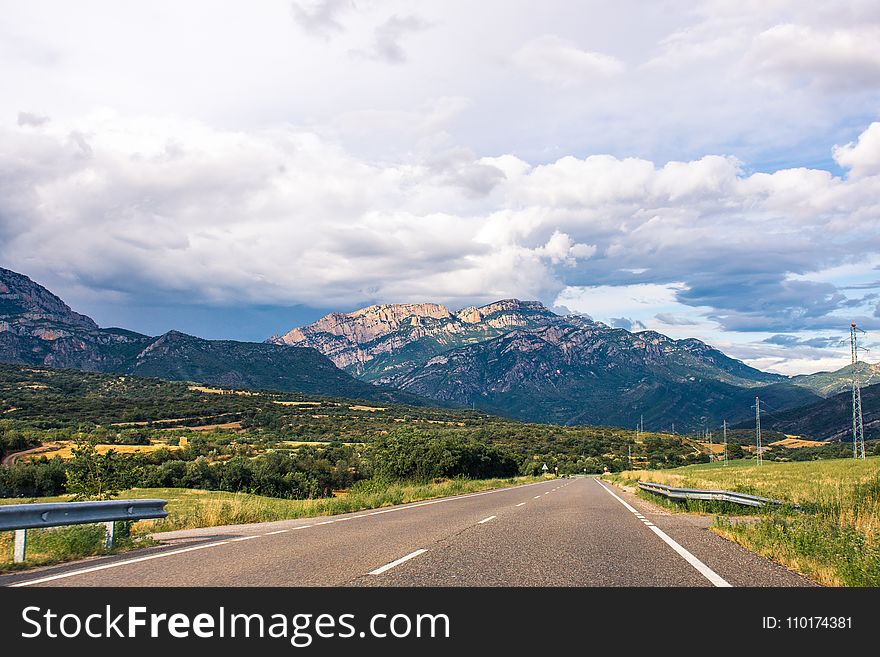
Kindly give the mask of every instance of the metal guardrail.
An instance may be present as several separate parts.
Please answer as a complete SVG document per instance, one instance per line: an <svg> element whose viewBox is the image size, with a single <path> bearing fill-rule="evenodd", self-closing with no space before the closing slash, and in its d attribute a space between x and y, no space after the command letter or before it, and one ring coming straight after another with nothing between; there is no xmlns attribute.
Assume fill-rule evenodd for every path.
<svg viewBox="0 0 880 657"><path fill-rule="evenodd" d="M119 500L84 502L0 505L0 531L15 530L14 561L22 563L25 559L28 529L44 527L54 527L81 524L104 523L106 527L105 547L112 548L115 537L115 522L165 518L169 514L164 510L167 500L157 499L141 499L137 500Z"/></svg>
<svg viewBox="0 0 880 657"><path fill-rule="evenodd" d="M725 490L713 490L674 488L667 485L640 481L638 483L640 489L672 499L683 500L688 499L730 502L747 506L760 507L767 505L779 506L785 503L783 501Z"/></svg>

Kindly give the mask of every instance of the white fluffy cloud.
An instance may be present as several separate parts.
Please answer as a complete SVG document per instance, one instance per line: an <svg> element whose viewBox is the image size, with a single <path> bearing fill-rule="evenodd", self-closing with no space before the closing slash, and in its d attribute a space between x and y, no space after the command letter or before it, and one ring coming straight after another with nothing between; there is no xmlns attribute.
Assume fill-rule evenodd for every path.
<svg viewBox="0 0 880 657"><path fill-rule="evenodd" d="M876 122L870 125L859 137L856 143L852 142L834 149L834 159L842 166L850 169L850 177L874 176L880 173L880 123Z"/></svg>
<svg viewBox="0 0 880 657"><path fill-rule="evenodd" d="M841 29L825 30L809 26L790 24L775 25L756 36L748 56L749 64L759 73L781 79L793 86L814 86L831 89L854 90L880 86L880 29L876 26L852 27Z"/></svg>
<svg viewBox="0 0 880 657"><path fill-rule="evenodd" d="M878 327L875 253L880 252L880 123L875 122L880 101L880 8L870 0L806 3L790 0L710 0L687 3L454 3L426 0L416 8L403 0L270 0L255 7L234 3L156 1L148 9L98 0L91 11L38 0L9 7L0 36L0 220L0 262L49 284L75 304L95 297L350 308L360 303L435 300L457 305L515 296L569 304L598 318L731 344L752 359L793 346L760 344L765 335L828 331L851 320ZM761 334L755 349L742 345Z"/></svg>
<svg viewBox="0 0 880 657"><path fill-rule="evenodd" d="M619 74L625 70L625 64L619 59L606 53L584 50L572 42L554 35L543 35L532 40L522 46L514 55L514 61L535 77L541 80L566 86L588 85Z"/></svg>
<svg viewBox="0 0 880 657"><path fill-rule="evenodd" d="M599 155L580 159L568 156L548 164L532 165L511 155L481 159L466 151L379 164L355 157L338 144L290 126L249 133L216 130L199 123L125 118L102 112L76 124L27 122L2 128L0 207L3 262L35 275L59 270L79 284L126 294L187 294L201 301L351 306L364 301L489 300L505 296L535 297L601 318L628 317L649 326L678 325L668 318L694 315L733 331L792 331L828 327L855 312L867 324L877 323L849 291L810 273L859 260L880 250L880 176L872 175L876 123L855 143L837 148L836 158L854 171L848 179L804 168L746 175L736 159L714 156L657 166L646 160Z"/></svg>

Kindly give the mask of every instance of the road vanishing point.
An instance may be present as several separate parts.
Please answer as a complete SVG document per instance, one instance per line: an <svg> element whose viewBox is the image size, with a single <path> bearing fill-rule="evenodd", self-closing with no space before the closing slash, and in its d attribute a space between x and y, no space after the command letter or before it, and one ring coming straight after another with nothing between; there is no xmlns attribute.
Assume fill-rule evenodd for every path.
<svg viewBox="0 0 880 657"><path fill-rule="evenodd" d="M709 531L710 517L671 513L594 477L547 480L543 482L334 516L170 532L156 535L162 546L1 576L0 586L22 587L29 586L224 586L628 586L667 587L812 586L808 580Z"/></svg>

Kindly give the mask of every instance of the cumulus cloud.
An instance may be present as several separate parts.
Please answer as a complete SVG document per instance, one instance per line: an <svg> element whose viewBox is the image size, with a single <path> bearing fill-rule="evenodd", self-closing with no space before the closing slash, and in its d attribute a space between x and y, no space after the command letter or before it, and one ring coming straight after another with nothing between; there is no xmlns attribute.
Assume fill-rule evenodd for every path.
<svg viewBox="0 0 880 657"><path fill-rule="evenodd" d="M874 122L863 132L859 136L858 141L835 147L833 153L835 161L842 166L850 170L849 177L860 177L880 174L880 122Z"/></svg>
<svg viewBox="0 0 880 657"><path fill-rule="evenodd" d="M529 41L516 51L513 58L515 63L540 80L565 86L576 86L589 84L621 74L627 68L621 60L608 54L581 49L576 44L555 35L545 35Z"/></svg>
<svg viewBox="0 0 880 657"><path fill-rule="evenodd" d="M547 257L555 264L565 264L569 266L575 266L578 260L583 260L591 257L597 252L597 247L591 244L573 243L572 239L566 234L556 230L551 236L544 246L536 249L536 253Z"/></svg>
<svg viewBox="0 0 880 657"><path fill-rule="evenodd" d="M440 300L454 305L506 297L535 298L607 321L676 328L694 314L727 330L778 333L832 329L856 320L866 328L880 327L872 309L858 311L871 301L864 292L856 307L844 286L822 279L821 271L846 263L849 286L876 279L874 255L880 251L880 176L838 177L805 168L747 175L737 160L716 156L658 166L647 160L599 155L533 165L510 154L484 158L466 150L440 151L385 163L357 158L335 141L300 128L283 126L245 133L215 129L197 122L124 118L105 112L75 123L53 121L35 132L28 125L0 127L0 256L6 265L36 276L52 270L73 284L123 295L181 295L194 301L301 304L346 308L365 302Z"/></svg>
<svg viewBox="0 0 880 657"><path fill-rule="evenodd" d="M750 65L759 73L782 81L793 86L814 86L827 89L851 91L880 86L880 27L870 26L828 30L795 24L779 24L756 35L747 59Z"/></svg>

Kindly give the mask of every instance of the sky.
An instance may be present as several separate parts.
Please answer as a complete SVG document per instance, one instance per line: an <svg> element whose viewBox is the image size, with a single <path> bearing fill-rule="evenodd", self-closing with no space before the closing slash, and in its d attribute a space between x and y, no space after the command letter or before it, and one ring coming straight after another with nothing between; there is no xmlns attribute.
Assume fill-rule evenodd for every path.
<svg viewBox="0 0 880 657"><path fill-rule="evenodd" d="M880 4L873 0L813 3L783 0L634 1L438 0L87 1L0 2L0 265L28 275L104 326L121 326L156 336L172 328L209 338L261 340L334 311L349 311L375 303L438 302L455 309L505 298L536 299L560 313L579 312L617 327L699 338L760 369L789 374L835 369L849 362L849 322L865 328L864 345L880 349Z"/></svg>

